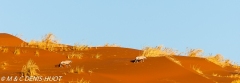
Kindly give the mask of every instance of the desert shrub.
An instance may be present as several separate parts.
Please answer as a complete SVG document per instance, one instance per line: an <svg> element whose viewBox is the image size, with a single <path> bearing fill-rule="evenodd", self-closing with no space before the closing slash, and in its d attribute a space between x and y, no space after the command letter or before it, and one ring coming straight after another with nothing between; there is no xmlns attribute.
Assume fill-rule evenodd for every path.
<svg viewBox="0 0 240 83"><path fill-rule="evenodd" d="M143 54L141 55L148 57L155 57L166 56L170 56L178 54L176 53L178 52L170 48L167 48L162 46L158 46L156 47L147 47L143 48Z"/></svg>
<svg viewBox="0 0 240 83"><path fill-rule="evenodd" d="M35 51L35 56L39 56L40 55L39 51Z"/></svg>
<svg viewBox="0 0 240 83"><path fill-rule="evenodd" d="M72 53L68 54L67 58L70 59L75 58L82 59L83 55L82 53Z"/></svg>
<svg viewBox="0 0 240 83"><path fill-rule="evenodd" d="M230 83L240 83L240 79L236 80L235 80Z"/></svg>
<svg viewBox="0 0 240 83"><path fill-rule="evenodd" d="M238 74L232 74L224 77L233 78L239 78L240 80L240 75Z"/></svg>
<svg viewBox="0 0 240 83"><path fill-rule="evenodd" d="M23 66L21 71L23 76L35 76L39 75L37 72L37 70L40 71L39 68L34 61L30 59L30 61L29 59L26 65L23 65Z"/></svg>
<svg viewBox="0 0 240 83"><path fill-rule="evenodd" d="M222 67L230 66L231 65L231 61L227 59L228 60L224 60L223 56L221 54L217 54L214 56L206 56L205 58L209 61L213 63Z"/></svg>
<svg viewBox="0 0 240 83"><path fill-rule="evenodd" d="M90 75L94 72L92 70L88 70L88 72Z"/></svg>
<svg viewBox="0 0 240 83"><path fill-rule="evenodd" d="M84 80L83 78L80 80L77 79L77 81L70 81L67 83L90 83L90 81Z"/></svg>
<svg viewBox="0 0 240 83"><path fill-rule="evenodd" d="M2 62L1 65L1 69L4 70L5 70L7 65L9 65L5 62Z"/></svg>
<svg viewBox="0 0 240 83"><path fill-rule="evenodd" d="M14 53L15 55L19 55L21 52L19 48L18 48L16 49L15 49Z"/></svg>
<svg viewBox="0 0 240 83"><path fill-rule="evenodd" d="M182 66L182 65L180 61L176 59L171 56L167 56L167 58L175 63L176 63L181 66Z"/></svg>
<svg viewBox="0 0 240 83"><path fill-rule="evenodd" d="M187 52L187 56L192 57L201 57L203 52L203 50L199 49L191 49Z"/></svg>
<svg viewBox="0 0 240 83"><path fill-rule="evenodd" d="M102 46L104 47L121 47L121 46L116 44L112 44L106 43L106 44Z"/></svg>
<svg viewBox="0 0 240 83"><path fill-rule="evenodd" d="M79 51L84 50L88 50L88 45L82 45L77 43L76 42L72 48L74 50Z"/></svg>
<svg viewBox="0 0 240 83"><path fill-rule="evenodd" d="M81 69L78 65L77 67L74 68L76 69L72 68L68 71L71 73L76 73L81 74L79 73L84 73L84 67L82 65Z"/></svg>
<svg viewBox="0 0 240 83"><path fill-rule="evenodd" d="M2 48L2 52L5 53L7 53L9 49L7 48Z"/></svg>
<svg viewBox="0 0 240 83"><path fill-rule="evenodd" d="M204 73L200 70L201 69L195 66L192 66L192 69L199 74L203 75L202 74Z"/></svg>
<svg viewBox="0 0 240 83"><path fill-rule="evenodd" d="M214 73L211 75L217 77L223 77L221 75Z"/></svg>
<svg viewBox="0 0 240 83"><path fill-rule="evenodd" d="M51 33L47 34L43 37L41 41L32 40L27 44L31 47L35 47L46 50L53 51L55 50L55 47L68 47L65 45L59 44L59 43L55 36Z"/></svg>
<svg viewBox="0 0 240 83"><path fill-rule="evenodd" d="M101 59L99 58L103 55L99 54L95 54L97 55L93 55L92 58L99 59Z"/></svg>

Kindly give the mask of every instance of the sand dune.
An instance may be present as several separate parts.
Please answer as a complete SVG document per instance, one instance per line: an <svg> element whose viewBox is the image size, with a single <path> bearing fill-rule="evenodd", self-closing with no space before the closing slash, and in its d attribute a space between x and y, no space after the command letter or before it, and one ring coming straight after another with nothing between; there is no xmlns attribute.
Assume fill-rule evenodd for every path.
<svg viewBox="0 0 240 83"><path fill-rule="evenodd" d="M179 61L182 64L180 65L171 60L167 57L149 57L142 63L135 63L131 62L137 56L141 55L144 51L130 48L116 47L89 47L88 50L81 50L77 51L75 50L71 50L72 46L65 47L68 49L63 51L59 50L51 51L29 46L30 47L24 47L20 45L23 43L27 43L14 36L4 33L0 33L0 44L1 48L0 57L0 65L1 63L0 76L15 75L20 77L22 68L30 58L39 66L40 71L38 71L41 76L54 76L52 75L64 76L60 82L71 82L79 80L83 78L90 81L90 83L217 83L230 83L237 78L224 77L225 76L232 75L232 71L236 68L229 67L223 68L203 58L182 56L173 56L174 59ZM64 67L62 68L56 67L62 60L72 60L71 67ZM84 72L76 73L71 73L70 70L77 67L82 68ZM67 57L72 54L78 54L81 58L69 58ZM193 70L193 67L197 67L201 70L203 74L200 74ZM215 74L222 76L222 77L212 76ZM61 49L59 46L55 49ZM1 82L6 82L5 80Z"/></svg>
<svg viewBox="0 0 240 83"><path fill-rule="evenodd" d="M4 33L0 33L0 45L3 46L17 46L17 47L22 45L23 43L23 45L27 43L26 42L22 40L17 37L14 36L10 34Z"/></svg>

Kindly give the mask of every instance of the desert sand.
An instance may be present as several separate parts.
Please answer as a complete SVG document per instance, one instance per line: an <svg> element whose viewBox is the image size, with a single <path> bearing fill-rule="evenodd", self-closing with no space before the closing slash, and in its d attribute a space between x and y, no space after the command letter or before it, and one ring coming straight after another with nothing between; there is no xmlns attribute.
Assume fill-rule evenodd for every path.
<svg viewBox="0 0 240 83"><path fill-rule="evenodd" d="M56 46L55 50L47 50L32 46L27 46L28 42L24 41L21 39L10 34L4 33L0 33L0 62L1 66L0 71L0 77L7 76L16 76L20 77L22 74L22 68L30 59L34 61L39 68L39 72L37 69L38 76L62 76L61 81L31 81L34 82L44 82L71 83L85 83L78 80L84 79L86 83L149 83L230 83L235 80L239 79L239 76L233 77L229 77L232 75L239 75L236 68L230 66L222 67L213 63L209 61L204 58L198 57L192 57L177 55L171 57L178 61L182 64L180 65L176 63L165 56L159 57L148 57L144 62L134 63L131 61L135 59L135 57L143 54L143 50L136 49L124 47L112 47L108 46L96 47L89 47L85 50L72 50L73 46L67 45L64 48L67 50L61 50L62 48ZM57 65L64 60L72 60L71 66L58 67ZM72 53L81 54L80 58L75 57L71 58L67 57ZM1 83L5 82L18 83L24 83L24 81L6 81L6 79L0 81ZM70 69L74 70L77 66L78 67L83 70L79 72L71 72ZM192 67L195 67L201 70L202 74L195 71ZM20 53L16 53L16 49L18 49Z"/></svg>

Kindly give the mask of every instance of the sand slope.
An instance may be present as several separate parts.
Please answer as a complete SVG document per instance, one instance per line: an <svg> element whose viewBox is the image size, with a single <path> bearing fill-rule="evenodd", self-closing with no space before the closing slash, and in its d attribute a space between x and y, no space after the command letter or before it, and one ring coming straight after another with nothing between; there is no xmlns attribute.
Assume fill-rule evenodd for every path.
<svg viewBox="0 0 240 83"><path fill-rule="evenodd" d="M63 76L61 83L74 81L79 80L83 78L90 81L90 83L217 83L231 83L235 78L220 77L212 76L213 73L224 76L231 75L231 71L235 69L231 68L232 67L223 68L203 58L192 57L180 56L176 56L172 57L181 62L182 66L177 64L166 57L150 57L146 59L144 63L135 63L131 62L134 58L142 53L142 51L137 49L118 47L91 47L87 50L79 51L70 50L66 51L50 51L37 48L25 47L21 47L21 43L26 43L20 39L14 36L4 33L0 33L0 46L9 50L5 53L1 48L0 53L0 65L4 62L8 64L4 66L4 70L1 66L0 71L0 77L3 76L13 75L14 76L20 76L21 68L25 65L27 61L31 59L38 65L40 70L39 73L42 76L52 76L56 75L59 76ZM70 67L62 67L64 68L54 67L64 60L68 60L67 56L72 53L79 54L83 56L81 59L74 58L68 59L73 61ZM82 67L84 71L83 73L69 73L70 69L74 69L77 67ZM199 74L192 69L193 66L198 67L202 71L204 75ZM19 55L14 54L16 49L21 50ZM36 51L40 53L36 57ZM97 55L101 56L98 58L94 57ZM68 46L69 49L73 46Z"/></svg>
<svg viewBox="0 0 240 83"><path fill-rule="evenodd" d="M17 37L14 36L10 34L4 33L0 33L0 45L3 46L22 46L20 45L25 44L27 43Z"/></svg>

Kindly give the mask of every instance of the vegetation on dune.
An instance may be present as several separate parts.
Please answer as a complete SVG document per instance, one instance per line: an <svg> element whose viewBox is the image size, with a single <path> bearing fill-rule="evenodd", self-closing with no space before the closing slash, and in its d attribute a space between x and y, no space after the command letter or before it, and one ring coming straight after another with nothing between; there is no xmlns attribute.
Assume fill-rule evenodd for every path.
<svg viewBox="0 0 240 83"><path fill-rule="evenodd" d="M176 59L171 56L167 56L168 59L172 61L181 66L182 66L182 65L180 61Z"/></svg>
<svg viewBox="0 0 240 83"><path fill-rule="evenodd" d="M102 46L104 47L121 47L121 46L116 44L112 44L106 43L106 44Z"/></svg>
<svg viewBox="0 0 240 83"><path fill-rule="evenodd" d="M201 57L203 53L203 50L199 49L191 49L187 52L187 56L192 57Z"/></svg>
<svg viewBox="0 0 240 83"><path fill-rule="evenodd" d="M38 58L40 54L39 51L36 50L35 52L35 56L38 56Z"/></svg>
<svg viewBox="0 0 240 83"><path fill-rule="evenodd" d="M94 72L92 70L88 70L88 72L90 75Z"/></svg>
<svg viewBox="0 0 240 83"><path fill-rule="evenodd" d="M2 53L7 53L8 52L8 48L2 47L0 47L0 51L4 52Z"/></svg>
<svg viewBox="0 0 240 83"><path fill-rule="evenodd" d="M83 55L82 53L73 53L75 52L68 54L67 58L70 59L75 58L82 59Z"/></svg>
<svg viewBox="0 0 240 83"><path fill-rule="evenodd" d="M93 55L92 58L99 59L101 59L99 58L103 55L99 54L95 54L97 55Z"/></svg>
<svg viewBox="0 0 240 83"><path fill-rule="evenodd" d="M199 70L201 69L195 66L192 66L192 69L200 75L208 79L210 79L205 75L204 74L202 71L203 70Z"/></svg>
<svg viewBox="0 0 240 83"><path fill-rule="evenodd" d="M158 46L154 47L147 47L143 48L143 54L141 55L148 57L155 57L168 56L177 55L177 51L174 50L170 48L168 48L161 46Z"/></svg>
<svg viewBox="0 0 240 83"><path fill-rule="evenodd" d="M88 45L82 45L78 43L75 43L73 47L71 48L74 50L79 51L84 50L88 50L88 48L89 50Z"/></svg>
<svg viewBox="0 0 240 83"><path fill-rule="evenodd" d="M201 75L203 75L203 72L200 70L201 69L195 66L192 66L192 69L196 72Z"/></svg>
<svg viewBox="0 0 240 83"><path fill-rule="evenodd" d="M81 45L77 43L73 44L75 45L71 47L73 48L68 47L67 45L61 44L59 42L56 38L56 36L51 33L50 33L48 34L47 34L43 37L41 41L31 40L28 44L27 46L30 47L38 48L50 51L66 51L73 50L78 51L87 50L89 49L88 45Z"/></svg>
<svg viewBox="0 0 240 83"><path fill-rule="evenodd" d="M203 50L199 49L191 49L187 52L187 56L192 57L197 57L204 58L209 61L215 64L221 66L219 67L224 67L231 66L235 68L239 68L238 64L234 64L228 59L224 59L224 58L221 54L217 54L214 56L203 56Z"/></svg>
<svg viewBox="0 0 240 83"><path fill-rule="evenodd" d="M2 62L1 65L1 69L4 70L5 70L7 65L9 65L5 62Z"/></svg>
<svg viewBox="0 0 240 83"><path fill-rule="evenodd" d="M240 79L236 80L235 80L230 83L240 83Z"/></svg>
<svg viewBox="0 0 240 83"><path fill-rule="evenodd" d="M70 81L67 83L90 83L90 81L84 80L83 78L80 80L77 79L77 81Z"/></svg>
<svg viewBox="0 0 240 83"><path fill-rule="evenodd" d="M231 61L227 59L228 60L224 60L223 56L221 54L217 54L214 56L206 56L205 58L209 61L222 67L231 66Z"/></svg>
<svg viewBox="0 0 240 83"><path fill-rule="evenodd" d="M201 49L191 49L187 51L186 56L193 57L197 57L204 58L209 61L222 67L232 66L232 67L236 68L240 68L240 66L238 64L234 64L229 60L227 59L225 60L222 55L218 54L217 54L214 56L203 56L203 50ZM143 48L143 54L141 55L148 57L154 57L169 56L178 55L177 51L170 48L168 48L161 46L157 46L155 47L147 47ZM177 61L170 57L166 57L169 59L173 61L178 64L181 62Z"/></svg>
<svg viewBox="0 0 240 83"><path fill-rule="evenodd" d="M18 48L17 47L14 51L15 56L16 55L20 55L21 53L20 49Z"/></svg>
<svg viewBox="0 0 240 83"><path fill-rule="evenodd" d="M34 61L30 59L31 60L28 60L27 64L23 66L21 72L22 72L22 76L38 76L39 74L38 75L37 70L40 71L39 68Z"/></svg>
<svg viewBox="0 0 240 83"><path fill-rule="evenodd" d="M78 65L77 67L73 68L72 67L69 71L69 73L76 73L81 74L79 73L84 73L84 67L82 65L81 69Z"/></svg>
<svg viewBox="0 0 240 83"><path fill-rule="evenodd" d="M60 44L59 43L55 36L51 33L47 34L46 34L41 41L31 40L28 44L28 46L33 47L35 47L46 50L53 51L55 50L55 47L66 47L66 45Z"/></svg>
<svg viewBox="0 0 240 83"><path fill-rule="evenodd" d="M234 78L240 78L240 75L238 74L233 74L226 76L222 76L215 73L213 74L212 75L212 76L219 77Z"/></svg>

